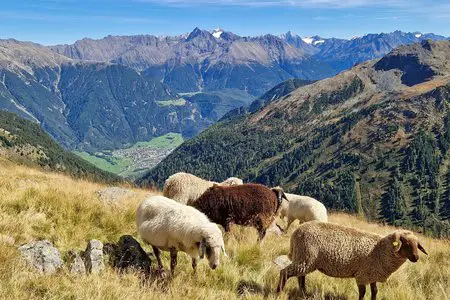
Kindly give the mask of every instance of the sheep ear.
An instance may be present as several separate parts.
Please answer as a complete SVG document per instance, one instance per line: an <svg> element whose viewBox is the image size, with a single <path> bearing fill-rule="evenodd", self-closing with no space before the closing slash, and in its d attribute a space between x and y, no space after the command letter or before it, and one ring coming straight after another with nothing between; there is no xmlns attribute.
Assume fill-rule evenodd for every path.
<svg viewBox="0 0 450 300"><path fill-rule="evenodd" d="M201 259L203 259L205 254L206 248L206 243L204 239L203 238L200 242L199 248L200 258Z"/></svg>
<svg viewBox="0 0 450 300"><path fill-rule="evenodd" d="M424 254L428 255L428 254L424 248L419 242L418 244L418 249L424 253Z"/></svg>
<svg viewBox="0 0 450 300"><path fill-rule="evenodd" d="M393 247L394 247L394 251L397 252L401 249L402 244L401 239L401 234L400 232L396 232L392 235L394 235L394 239L392 243Z"/></svg>

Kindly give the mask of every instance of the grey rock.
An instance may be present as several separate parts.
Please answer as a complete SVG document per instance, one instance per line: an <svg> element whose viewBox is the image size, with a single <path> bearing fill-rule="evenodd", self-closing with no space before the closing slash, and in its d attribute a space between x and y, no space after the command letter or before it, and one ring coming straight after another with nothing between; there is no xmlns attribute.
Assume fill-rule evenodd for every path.
<svg viewBox="0 0 450 300"><path fill-rule="evenodd" d="M35 268L39 272L45 274L52 274L57 272L61 268L63 264L60 253L57 248L54 247L52 243L47 240L42 240L28 243L19 247L19 250L22 254L27 262Z"/></svg>
<svg viewBox="0 0 450 300"><path fill-rule="evenodd" d="M283 255L279 256L274 259L274 263L280 268L278 269L283 269L288 266L291 262L287 255Z"/></svg>
<svg viewBox="0 0 450 300"><path fill-rule="evenodd" d="M70 250L67 255L67 260L69 271L76 274L85 275L86 273L86 268L84 262L81 257L79 253L78 253L74 250Z"/></svg>
<svg viewBox="0 0 450 300"><path fill-rule="evenodd" d="M283 233L280 228L280 227L277 226L276 222L273 222L271 226L268 228L266 232L268 233L272 233L278 236L281 236Z"/></svg>
<svg viewBox="0 0 450 300"><path fill-rule="evenodd" d="M101 272L105 268L103 260L103 245L100 241L96 240L90 240L88 243L87 247L83 254L83 258L85 266L87 273L97 273Z"/></svg>
<svg viewBox="0 0 450 300"><path fill-rule="evenodd" d="M109 187L104 189L97 192L98 195L101 200L106 203L111 204L112 204L123 199L131 197L136 194L133 191L126 189L118 187Z"/></svg>

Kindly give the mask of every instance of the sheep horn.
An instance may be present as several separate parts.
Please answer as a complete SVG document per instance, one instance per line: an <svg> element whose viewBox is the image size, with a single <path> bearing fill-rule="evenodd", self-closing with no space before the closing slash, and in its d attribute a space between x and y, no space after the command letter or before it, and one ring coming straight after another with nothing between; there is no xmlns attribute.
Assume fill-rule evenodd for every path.
<svg viewBox="0 0 450 300"><path fill-rule="evenodd" d="M424 254L428 255L428 254L424 248L419 242L418 244L418 249L424 253Z"/></svg>

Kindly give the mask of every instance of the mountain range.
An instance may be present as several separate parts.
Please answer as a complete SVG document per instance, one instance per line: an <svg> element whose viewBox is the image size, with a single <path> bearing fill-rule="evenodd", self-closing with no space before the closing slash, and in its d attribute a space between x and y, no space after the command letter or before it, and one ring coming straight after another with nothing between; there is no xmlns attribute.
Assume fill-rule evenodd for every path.
<svg viewBox="0 0 450 300"><path fill-rule="evenodd" d="M125 36L108 36L100 40L83 39L71 45L60 45L45 47L34 43L11 40L0 40L0 109L11 111L36 122L54 138L69 149L93 152L122 148L172 132L182 134L184 138L191 138L216 122L231 110L246 106L276 85L290 78L317 80L332 76L356 63L381 56L401 44L408 44L427 39L441 40L446 37L429 34L395 32L386 34L373 34L349 40L315 37L303 38L289 32L281 36L269 35L254 37L242 37L230 32L219 29L212 31L195 28L191 33L177 36L157 36L147 35Z"/></svg>
<svg viewBox="0 0 450 300"><path fill-rule="evenodd" d="M250 108L237 110L194 138L185 142L137 182L142 185L161 185L169 175L182 171L192 173L204 178L213 178L219 181L230 176L238 176L249 182L256 182L271 186L281 185L288 191L312 196L324 202L328 208L362 214L371 219L380 219L392 224L419 228L423 231L443 236L450 235L450 227L447 220L450 215L450 67L450 41L435 42L427 40L420 43L399 47L380 59L362 63L331 78L311 83L303 82L296 87L289 81L275 88L269 97L257 100Z"/></svg>

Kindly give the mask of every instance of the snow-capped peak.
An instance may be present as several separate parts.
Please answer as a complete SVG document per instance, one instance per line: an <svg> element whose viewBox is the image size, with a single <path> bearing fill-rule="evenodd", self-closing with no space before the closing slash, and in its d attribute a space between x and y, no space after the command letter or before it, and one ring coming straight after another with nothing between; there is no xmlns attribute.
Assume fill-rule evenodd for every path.
<svg viewBox="0 0 450 300"><path fill-rule="evenodd" d="M326 42L323 40L317 40L313 42L313 45L317 45Z"/></svg>
<svg viewBox="0 0 450 300"><path fill-rule="evenodd" d="M420 33L416 33L415 36L417 38L419 38L423 35Z"/></svg>
<svg viewBox="0 0 450 300"><path fill-rule="evenodd" d="M304 42L308 44L312 44L314 40L312 37L303 37L302 39Z"/></svg>
<svg viewBox="0 0 450 300"><path fill-rule="evenodd" d="M221 38L220 37L223 32L223 30L219 28L215 29L214 29L212 34L215 38L219 39L217 38Z"/></svg>

